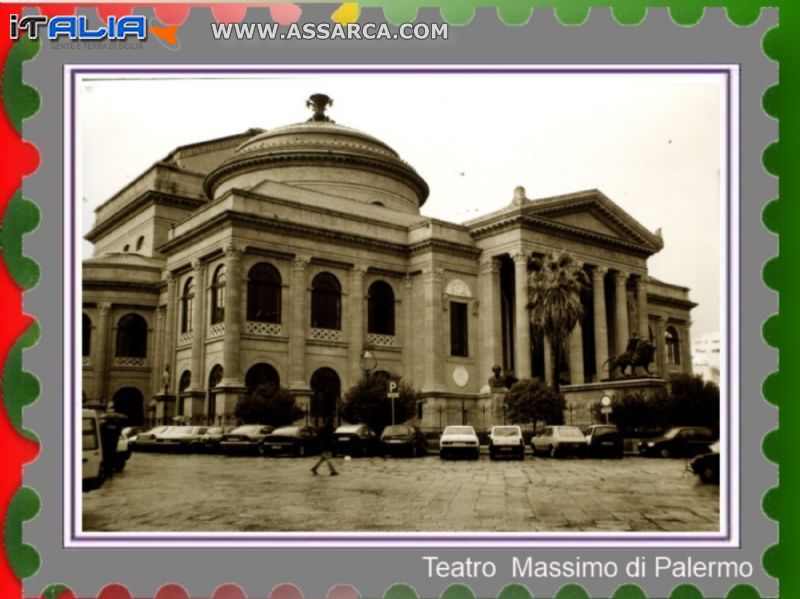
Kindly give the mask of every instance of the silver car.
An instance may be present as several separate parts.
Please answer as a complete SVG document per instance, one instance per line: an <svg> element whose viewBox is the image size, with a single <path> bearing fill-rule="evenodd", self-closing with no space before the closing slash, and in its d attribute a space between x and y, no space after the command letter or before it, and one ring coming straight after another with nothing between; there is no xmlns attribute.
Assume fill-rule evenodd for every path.
<svg viewBox="0 0 800 599"><path fill-rule="evenodd" d="M466 425L460 425L456 426L449 426L445 428L440 439L440 458L445 459L458 455L465 455L473 459L479 459L480 447L478 438L473 427Z"/></svg>
<svg viewBox="0 0 800 599"><path fill-rule="evenodd" d="M531 443L534 455L542 453L554 458L563 456L568 454L581 455L585 454L586 444L585 438L581 430L577 427L560 425L561 426L547 426L539 433L533 436Z"/></svg>
<svg viewBox="0 0 800 599"><path fill-rule="evenodd" d="M490 458L493 460L500 456L504 456L515 457L520 460L524 459L525 446L521 428L516 425L504 425L500 426L493 426L490 432L488 441Z"/></svg>

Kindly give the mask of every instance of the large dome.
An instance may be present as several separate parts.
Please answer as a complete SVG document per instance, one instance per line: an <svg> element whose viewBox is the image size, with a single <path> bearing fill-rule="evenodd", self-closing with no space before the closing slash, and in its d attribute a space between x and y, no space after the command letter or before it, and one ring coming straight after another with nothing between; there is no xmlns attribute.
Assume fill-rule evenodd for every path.
<svg viewBox="0 0 800 599"><path fill-rule="evenodd" d="M416 214L428 195L428 186L412 167L401 159L391 147L372 136L352 128L335 123L325 115L325 110L332 102L327 96L316 94L306 103L314 109L314 116L307 121L277 128L257 134L240 145L231 157L210 173L205 180L205 190L209 197L217 198L231 189L253 189L266 180L276 181L315 191Z"/></svg>

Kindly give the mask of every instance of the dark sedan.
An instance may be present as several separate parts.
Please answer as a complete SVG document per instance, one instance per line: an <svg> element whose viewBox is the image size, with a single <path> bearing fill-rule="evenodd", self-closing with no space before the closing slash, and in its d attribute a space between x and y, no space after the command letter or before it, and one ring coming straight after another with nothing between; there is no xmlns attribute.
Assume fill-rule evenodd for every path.
<svg viewBox="0 0 800 599"><path fill-rule="evenodd" d="M662 436L639 442L639 450L642 455L649 456L658 456L664 458L679 456L689 457L708 452L711 444L717 439L710 429L703 427L676 427L669 430Z"/></svg>
<svg viewBox="0 0 800 599"><path fill-rule="evenodd" d="M624 440L616 425L602 425L592 425L585 429L583 433L586 440L586 457L603 457L622 458L624 451Z"/></svg>
<svg viewBox="0 0 800 599"><path fill-rule="evenodd" d="M320 447L318 432L315 428L308 426L290 426L277 429L265 437L259 446L259 451L262 456L273 456L285 454L302 457L319 453Z"/></svg>
<svg viewBox="0 0 800 599"><path fill-rule="evenodd" d="M223 435L222 439L219 444L221 451L227 454L256 454L260 452L260 444L266 436L274 430L274 427L267 425L243 425L236 428L229 433Z"/></svg>
<svg viewBox="0 0 800 599"><path fill-rule="evenodd" d="M353 425L344 425L340 426L334 431L332 441L332 453L335 455L349 455L353 457L361 457L371 455L376 455L379 451L380 442L375 432L368 425L362 424L355 424Z"/></svg>
<svg viewBox="0 0 800 599"><path fill-rule="evenodd" d="M380 438L380 449L383 454L402 455L413 457L422 456L427 454L427 440L424 434L418 427L407 425L395 425L386 427L383 431Z"/></svg>
<svg viewBox="0 0 800 599"><path fill-rule="evenodd" d="M719 441L710 446L710 453L703 454L696 457L689 463L688 467L695 473L704 484L719 484L720 480L720 450Z"/></svg>

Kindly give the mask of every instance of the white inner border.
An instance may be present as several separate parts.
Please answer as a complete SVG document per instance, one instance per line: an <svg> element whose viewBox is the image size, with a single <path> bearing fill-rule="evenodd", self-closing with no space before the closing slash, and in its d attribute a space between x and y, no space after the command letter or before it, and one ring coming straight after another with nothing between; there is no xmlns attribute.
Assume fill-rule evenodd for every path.
<svg viewBox="0 0 800 599"><path fill-rule="evenodd" d="M145 65L64 65L64 275L64 440L62 461L64 478L64 546L68 548L112 547L117 548L150 547L176 548L355 547L563 548L634 547L650 548L691 547L696 548L739 547L740 515L739 331L739 203L739 66L726 64L692 65L379 65ZM128 71L148 70L151 77L163 69L181 69L188 77L212 69L228 69L240 71L229 76L237 77L275 72L319 74L342 67L355 71L380 69L388 73L412 69L424 77L425 71L445 69L454 73L476 69L498 72L529 69L533 73L570 70L585 72L613 69L617 72L647 70L653 73L679 70L688 75L710 69L728 71L720 76L720 188L721 248L727 249L727 256L721 256L721 342L724 354L723 376L720 383L721 399L721 456L727 458L728 476L720 476L720 530L716 532L573 532L553 533L531 532L418 532L398 533L376 532L264 532L260 533L232 532L170 532L87 533L82 530L82 494L81 464L76 440L81 437L80 418L72 419L73 402L81 396L82 364L70 339L82 315L82 303L79 298L81 275L81 253L78 239L71 239L73 218L78 235L80 212L73 203L71 191L76 182L71 171L72 143L78 133L71 128L73 70L91 69L109 74L123 74ZM80 143L76 142L74 162L81 164ZM727 75L731 84L728 97L725 82ZM76 281L68 280L73 267ZM77 74L77 86L84 75ZM74 470L74 479L70 475L70 465Z"/></svg>

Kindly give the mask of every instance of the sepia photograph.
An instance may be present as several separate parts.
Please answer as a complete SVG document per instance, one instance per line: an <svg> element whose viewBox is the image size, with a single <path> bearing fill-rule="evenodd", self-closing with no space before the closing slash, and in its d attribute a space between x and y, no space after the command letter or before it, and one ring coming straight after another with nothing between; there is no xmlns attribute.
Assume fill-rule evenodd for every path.
<svg viewBox="0 0 800 599"><path fill-rule="evenodd" d="M162 70L150 68L81 75L74 89L73 168L76 278L72 313L75 389L68 395L75 439L65 463L76 465L73 488L78 535L209 538L217 534L269 540L290 538L349 539L477 538L484 539L709 537L729 532L732 385L729 349L731 263L731 110L724 72L698 68L431 69Z"/></svg>

